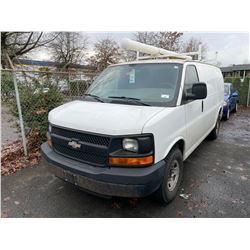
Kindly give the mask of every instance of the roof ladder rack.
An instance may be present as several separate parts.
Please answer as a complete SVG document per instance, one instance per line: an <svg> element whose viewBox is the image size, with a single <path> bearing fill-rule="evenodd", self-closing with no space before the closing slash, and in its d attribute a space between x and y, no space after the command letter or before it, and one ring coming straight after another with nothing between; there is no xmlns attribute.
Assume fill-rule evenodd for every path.
<svg viewBox="0 0 250 250"><path fill-rule="evenodd" d="M173 59L188 60L192 60L191 56L196 55L198 55L198 60L201 60L201 45L199 45L199 50L198 52L178 53L167 50L138 42L130 39L124 38L121 43L121 47L126 50L135 51L137 52L137 60L159 59ZM140 53L147 54L147 56L140 56Z"/></svg>

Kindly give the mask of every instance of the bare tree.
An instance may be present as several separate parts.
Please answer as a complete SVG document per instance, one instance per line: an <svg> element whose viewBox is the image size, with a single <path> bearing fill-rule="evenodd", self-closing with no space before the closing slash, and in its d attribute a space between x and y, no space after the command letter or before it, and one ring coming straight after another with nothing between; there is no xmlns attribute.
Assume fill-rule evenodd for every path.
<svg viewBox="0 0 250 250"><path fill-rule="evenodd" d="M181 46L181 38L183 34L184 33L178 32L136 32L134 35L136 40L143 43L165 49L173 51L179 51Z"/></svg>
<svg viewBox="0 0 250 250"><path fill-rule="evenodd" d="M97 67L97 71L101 71L107 67L108 65L113 64L118 62L120 58L119 46L118 46L117 42L112 39L107 37L107 38L100 40L94 44L94 49L95 55L89 58L89 61L90 65Z"/></svg>
<svg viewBox="0 0 250 250"><path fill-rule="evenodd" d="M182 45L183 49L182 47L182 52L194 52L198 51L200 43L202 45L201 50L201 58L203 61L206 57L206 54L208 50L208 46L204 43L203 43L201 39L197 39L193 37L192 37ZM193 59L197 59L199 58L195 58Z"/></svg>
<svg viewBox="0 0 250 250"><path fill-rule="evenodd" d="M136 40L136 41L150 45L157 46L157 32L136 32L134 35L134 36Z"/></svg>
<svg viewBox="0 0 250 250"><path fill-rule="evenodd" d="M125 62L127 62L136 60L136 52L134 51L124 50L120 50L120 61Z"/></svg>
<svg viewBox="0 0 250 250"><path fill-rule="evenodd" d="M50 43L50 47L52 55L52 57L56 62L60 63L60 67L65 68L63 69L68 69L70 65L74 64L81 63L84 56L87 48L88 40L86 36L82 36L82 34L78 32L60 32L54 41Z"/></svg>
<svg viewBox="0 0 250 250"><path fill-rule="evenodd" d="M41 32L1 32L1 63L3 68L7 67L8 63L5 57L6 53L8 54L11 60L17 59L18 58L39 48L48 44L53 41L56 37L58 35L54 34Z"/></svg>

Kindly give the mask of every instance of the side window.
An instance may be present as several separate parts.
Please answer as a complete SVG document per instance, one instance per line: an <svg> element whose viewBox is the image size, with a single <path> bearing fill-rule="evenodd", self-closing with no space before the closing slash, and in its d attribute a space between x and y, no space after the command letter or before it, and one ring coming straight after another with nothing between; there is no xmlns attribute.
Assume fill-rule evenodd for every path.
<svg viewBox="0 0 250 250"><path fill-rule="evenodd" d="M230 95L234 92L233 85L230 85Z"/></svg>
<svg viewBox="0 0 250 250"><path fill-rule="evenodd" d="M199 80L196 68L194 65L188 65L186 69L185 79L184 84L184 94L190 93L192 92L192 88L193 84L198 83L199 81Z"/></svg>

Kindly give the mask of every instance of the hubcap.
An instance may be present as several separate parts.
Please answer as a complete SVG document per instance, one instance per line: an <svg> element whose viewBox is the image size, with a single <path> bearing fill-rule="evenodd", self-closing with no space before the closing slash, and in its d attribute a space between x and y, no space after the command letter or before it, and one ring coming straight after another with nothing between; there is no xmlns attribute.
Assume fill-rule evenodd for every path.
<svg viewBox="0 0 250 250"><path fill-rule="evenodd" d="M171 163L168 179L167 184L167 188L169 191L173 191L175 188L179 178L179 174L180 170L179 163L177 160L173 160L172 165Z"/></svg>

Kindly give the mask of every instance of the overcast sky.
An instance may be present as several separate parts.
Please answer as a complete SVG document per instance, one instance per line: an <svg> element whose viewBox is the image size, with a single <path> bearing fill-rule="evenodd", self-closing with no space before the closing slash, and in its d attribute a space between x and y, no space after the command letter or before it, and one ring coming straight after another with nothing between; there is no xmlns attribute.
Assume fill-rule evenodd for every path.
<svg viewBox="0 0 250 250"><path fill-rule="evenodd" d="M249 40L249 33L244 33L212 32L185 32L182 38L184 42L185 41L192 37L199 39L208 46L206 58L209 62L214 63L216 56L216 52L218 52L217 56L217 60L224 66L233 64L237 64L250 63ZM133 32L83 32L89 39L90 54L91 52L91 45L102 38L111 37L119 43L123 38L129 38L133 39ZM34 59L42 60L46 60L50 59L48 52L44 50L40 52L33 55Z"/></svg>

